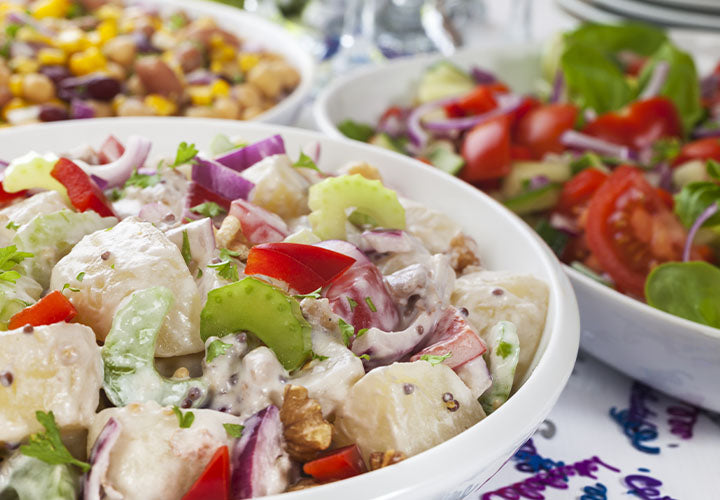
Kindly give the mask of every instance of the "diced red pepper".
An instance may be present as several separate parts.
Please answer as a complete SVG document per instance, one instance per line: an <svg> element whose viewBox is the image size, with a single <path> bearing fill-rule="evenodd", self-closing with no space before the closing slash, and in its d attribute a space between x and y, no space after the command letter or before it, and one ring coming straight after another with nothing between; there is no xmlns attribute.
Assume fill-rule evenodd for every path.
<svg viewBox="0 0 720 500"><path fill-rule="evenodd" d="M497 102L494 96L496 89L495 85L478 85L472 91L458 99L457 101L445 106L445 111L448 117L454 118L459 117L477 115L485 113L497 107Z"/></svg>
<svg viewBox="0 0 720 500"><path fill-rule="evenodd" d="M77 313L75 307L61 292L56 290L47 295L36 303L20 311L11 317L8 325L8 329L15 329L28 325L35 326L48 325L64 321L70 321Z"/></svg>
<svg viewBox="0 0 720 500"><path fill-rule="evenodd" d="M107 199L101 190L83 170L71 161L65 158L60 158L53 168L51 175L65 187L72 204L78 211L83 212L87 210L93 210L102 216L113 216L114 213Z"/></svg>
<svg viewBox="0 0 720 500"><path fill-rule="evenodd" d="M248 275L258 274L278 279L284 281L301 294L309 293L326 285L334 279L344 273L356 261L352 257L317 246L292 243L284 243L280 242L257 245L251 248L247 260L247 264L244 273Z"/></svg>
<svg viewBox="0 0 720 500"><path fill-rule="evenodd" d="M23 197L27 194L27 190L20 191L11 193L6 192L3 187L0 181L0 205L7 203L19 198Z"/></svg>
<svg viewBox="0 0 720 500"><path fill-rule="evenodd" d="M125 150L121 142L112 135L109 135L100 148L98 155L99 161L103 164L114 162L122 156Z"/></svg>
<svg viewBox="0 0 720 500"><path fill-rule="evenodd" d="M230 471L229 468L229 451L227 446L223 446L217 449L217 450L200 476L188 491L182 498L182 500L229 500Z"/></svg>
<svg viewBox="0 0 720 500"><path fill-rule="evenodd" d="M356 443L330 452L319 458L304 464L303 471L317 480L322 482L339 480L344 479L358 475L367 471L367 469Z"/></svg>

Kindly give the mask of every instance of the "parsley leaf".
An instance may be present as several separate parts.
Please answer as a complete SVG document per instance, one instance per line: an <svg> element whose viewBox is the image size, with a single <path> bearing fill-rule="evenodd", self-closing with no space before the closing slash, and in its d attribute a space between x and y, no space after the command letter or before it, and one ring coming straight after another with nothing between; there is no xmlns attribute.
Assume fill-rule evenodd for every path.
<svg viewBox="0 0 720 500"><path fill-rule="evenodd" d="M0 279L8 282L15 283L21 276L19 272L11 270L20 263L26 258L34 257L34 254L27 252L17 251L17 248L14 244L7 247L0 248L0 270L3 271L0 275Z"/></svg>
<svg viewBox="0 0 720 500"><path fill-rule="evenodd" d="M377 312L377 310L370 296L366 296L368 297L365 297L365 301L372 312Z"/></svg>
<svg viewBox="0 0 720 500"><path fill-rule="evenodd" d="M244 429L244 425L236 424L224 423L223 426L225 429L228 436L232 438L240 438L242 435Z"/></svg>
<svg viewBox="0 0 720 500"><path fill-rule="evenodd" d="M363 354L358 356L357 357L363 360L370 360L370 356L367 354Z"/></svg>
<svg viewBox="0 0 720 500"><path fill-rule="evenodd" d="M294 295L295 298L299 300L306 298L312 298L317 299L321 298L321 293L320 293L322 288L320 287L314 291L307 294L302 294Z"/></svg>
<svg viewBox="0 0 720 500"><path fill-rule="evenodd" d="M45 429L45 433L35 433L30 436L28 444L21 446L20 450L24 455L36 458L52 465L71 464L80 468L85 472L89 471L91 467L88 463L75 459L70 453L61 441L60 434L56 424L53 412L45 413L38 410L35 414L38 421Z"/></svg>
<svg viewBox="0 0 720 500"><path fill-rule="evenodd" d="M184 164L188 162L197 155L198 151L193 143L189 144L184 141L179 144L176 154L175 160L172 167L176 167L180 165Z"/></svg>
<svg viewBox="0 0 720 500"><path fill-rule="evenodd" d="M161 177L157 174L147 175L149 174L139 174L136 169L135 169L124 185L124 189L131 186L136 186L141 188L145 188L153 186L161 182Z"/></svg>
<svg viewBox="0 0 720 500"><path fill-rule="evenodd" d="M208 201L190 208L191 211L200 215L207 217L215 217L227 213L225 209L216 203Z"/></svg>
<svg viewBox="0 0 720 500"><path fill-rule="evenodd" d="M192 255L190 246L188 233L185 229L182 234L182 243L181 254L187 266L189 266L192 259Z"/></svg>
<svg viewBox="0 0 720 500"><path fill-rule="evenodd" d="M339 326L343 339L344 345L349 346L352 339L354 335L354 330L353 326L344 321L341 317L338 321Z"/></svg>
<svg viewBox="0 0 720 500"><path fill-rule="evenodd" d="M78 288L72 287L69 283L65 283L61 291L68 289L72 292L78 292L81 290Z"/></svg>
<svg viewBox="0 0 720 500"><path fill-rule="evenodd" d="M193 412L189 411L183 413L178 406L173 406L173 411L178 419L180 429L181 428L189 428L192 426L195 417Z"/></svg>
<svg viewBox="0 0 720 500"><path fill-rule="evenodd" d="M215 268L219 276L223 278L232 282L235 282L239 280L239 276L236 264L228 260L226 260L216 264L208 264L208 268Z"/></svg>
<svg viewBox="0 0 720 500"><path fill-rule="evenodd" d="M369 328L361 328L357 333L357 338L361 337L362 336L366 333L367 333L368 329Z"/></svg>
<svg viewBox="0 0 720 500"><path fill-rule="evenodd" d="M351 309L352 312L357 305L358 305L356 301L350 297L348 296L346 297Z"/></svg>
<svg viewBox="0 0 720 500"><path fill-rule="evenodd" d="M20 225L15 223L12 221L10 221L5 227L7 229L16 231L20 226Z"/></svg>
<svg viewBox="0 0 720 500"><path fill-rule="evenodd" d="M76 280L80 282L82 282L86 273L85 272L81 272L76 276Z"/></svg>
<svg viewBox="0 0 720 500"><path fill-rule="evenodd" d="M452 353L448 353L442 356L438 355L432 355L426 354L421 356L421 360L429 362L433 366L442 363L446 359L450 358L452 355Z"/></svg>
<svg viewBox="0 0 720 500"><path fill-rule="evenodd" d="M302 151L299 158L293 165L294 167L299 168L308 168L319 172L320 170L312 159Z"/></svg>
<svg viewBox="0 0 720 500"><path fill-rule="evenodd" d="M312 359L314 360L323 361L328 359L328 356L319 355L313 351L312 354Z"/></svg>
<svg viewBox="0 0 720 500"><path fill-rule="evenodd" d="M219 356L224 355L232 346L232 344L225 343L218 339L216 339L208 345L206 358L206 362L209 363Z"/></svg>
<svg viewBox="0 0 720 500"><path fill-rule="evenodd" d="M220 258L223 260L229 260L230 257L238 257L240 256L240 252L230 250L226 248L222 248L220 251Z"/></svg>
<svg viewBox="0 0 720 500"><path fill-rule="evenodd" d="M338 125L338 128L346 137L363 142L367 142L375 133L374 128L366 124L347 119L342 122Z"/></svg>

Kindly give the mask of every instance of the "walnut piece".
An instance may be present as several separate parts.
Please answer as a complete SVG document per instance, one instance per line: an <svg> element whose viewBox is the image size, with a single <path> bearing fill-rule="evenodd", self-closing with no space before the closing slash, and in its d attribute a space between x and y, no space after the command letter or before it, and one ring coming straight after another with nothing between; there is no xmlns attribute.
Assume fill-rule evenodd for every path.
<svg viewBox="0 0 720 500"><path fill-rule="evenodd" d="M465 269L470 266L480 266L481 264L478 254L477 242L460 231L451 241L448 253L453 268L458 274L462 274Z"/></svg>
<svg viewBox="0 0 720 500"><path fill-rule="evenodd" d="M407 458L403 452L397 451L391 449L384 452L374 452L369 455L369 467L371 471L392 465L401 461Z"/></svg>
<svg viewBox="0 0 720 500"><path fill-rule="evenodd" d="M321 485L322 483L317 483L314 479L310 478L302 478L296 483L289 487L286 491L287 492L297 491L306 489Z"/></svg>
<svg viewBox="0 0 720 500"><path fill-rule="evenodd" d="M229 215L224 218L222 223L215 236L217 244L219 248L226 248L232 251L240 253L238 259L246 261L249 251L245 238L242 232L241 223L237 217Z"/></svg>
<svg viewBox="0 0 720 500"><path fill-rule="evenodd" d="M380 174L378 169L374 166L365 162L359 161L357 162L351 162L343 166L341 170L348 175L359 174L366 178L370 180L378 180L382 182L382 178Z"/></svg>
<svg viewBox="0 0 720 500"><path fill-rule="evenodd" d="M291 458L297 461L306 462L315 458L319 452L325 450L330 446L332 437L332 425L323 419L321 404L316 400L308 397L308 390L301 386L295 386L288 384L285 388L283 405L280 411L280 417L283 424L287 450Z"/></svg>

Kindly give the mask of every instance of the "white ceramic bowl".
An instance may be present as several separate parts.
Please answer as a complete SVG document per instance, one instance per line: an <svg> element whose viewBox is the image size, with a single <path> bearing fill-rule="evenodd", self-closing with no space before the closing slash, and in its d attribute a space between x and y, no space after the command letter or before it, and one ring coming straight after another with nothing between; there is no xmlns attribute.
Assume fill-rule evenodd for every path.
<svg viewBox="0 0 720 500"><path fill-rule="evenodd" d="M177 118L118 118L29 126L0 130L0 158L11 159L32 149L61 152L79 143L99 144L110 132L122 140L133 134L141 134L153 140L152 154L172 154L180 141L194 142L200 149L207 149L212 138L218 133L241 136L250 142L278 133L282 134L290 157L296 157L303 145L317 140L321 146L320 168L330 172L351 159L362 159L377 166L390 186L398 188L405 195L452 216L480 245L483 260L489 268L511 270L530 273L546 282L550 290L547 320L538 351L524 383L504 406L472 428L432 449L393 466L343 481L281 496L285 499L303 499L432 498L459 499L476 490L529 438L556 402L572 370L579 342L579 322L577 308L570 284L550 250L520 219L490 198L466 184L406 157L361 144L330 139L317 133L282 127L218 120L201 120Z"/></svg>
<svg viewBox="0 0 720 500"><path fill-rule="evenodd" d="M565 270L573 283L581 313L581 345L587 352L617 369L657 389L705 408L720 411L720 390L716 389L720 376L720 330L685 320L660 311L599 284L566 265ZM335 126L346 118L373 124L387 107L394 103L407 104L421 74L438 56L421 56L361 70L338 79L328 86L317 99L314 110L315 119L321 130L332 137L344 137ZM532 91L540 79L539 47L535 45L467 50L450 58L462 67L480 66L493 71L514 90L521 92ZM679 34L674 37L681 46L707 46L708 39ZM702 53L699 66L707 68L707 60Z"/></svg>

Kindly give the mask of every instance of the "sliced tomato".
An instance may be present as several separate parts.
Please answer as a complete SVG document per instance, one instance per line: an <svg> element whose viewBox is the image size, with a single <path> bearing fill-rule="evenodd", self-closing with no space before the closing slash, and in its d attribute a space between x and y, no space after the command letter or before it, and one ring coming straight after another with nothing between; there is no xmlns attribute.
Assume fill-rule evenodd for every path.
<svg viewBox="0 0 720 500"><path fill-rule="evenodd" d="M98 152L98 158L101 164L112 163L121 157L125 151L124 147L120 141L112 135L109 135L101 146Z"/></svg>
<svg viewBox="0 0 720 500"><path fill-rule="evenodd" d="M229 500L230 473L229 460L229 451L227 446L221 446L214 454L200 476L182 498L182 500Z"/></svg>
<svg viewBox="0 0 720 500"><path fill-rule="evenodd" d="M240 222L242 232L248 242L252 245L279 242L283 240L288 234L288 228L284 221L277 215L259 206L245 200L239 199L232 202L229 214L237 218Z"/></svg>
<svg viewBox="0 0 720 500"><path fill-rule="evenodd" d="M645 280L649 272L658 265L668 261L681 260L687 232L659 194L647 181L638 168L620 165L594 194L588 207L586 231L588 245L603 271L607 272L616 284L619 290L643 298Z"/></svg>
<svg viewBox="0 0 720 500"><path fill-rule="evenodd" d="M513 161L523 161L532 160L533 158L532 152L525 146L515 145L511 145L510 155Z"/></svg>
<svg viewBox="0 0 720 500"><path fill-rule="evenodd" d="M64 321L69 321L78 313L72 303L59 291L55 290L41 299L36 303L20 311L11 317L8 325L8 329L15 329L28 325L35 326L48 325Z"/></svg>
<svg viewBox="0 0 720 500"><path fill-rule="evenodd" d="M692 160L706 160L711 159L716 161L720 161L720 139L713 137L709 138L701 139L683 145L677 157L673 160L672 165L677 166Z"/></svg>
<svg viewBox="0 0 720 500"><path fill-rule="evenodd" d="M533 97L524 96L519 106L510 113L511 121L511 135L513 139L517 137L517 134L519 123L530 111L541 106L541 102Z"/></svg>
<svg viewBox="0 0 720 500"><path fill-rule="evenodd" d="M89 210L93 210L102 216L114 216L114 213L109 202L102 191L89 176L81 168L71 161L65 158L60 158L51 171L51 175L62 184L66 188L68 196L72 204L78 211L83 212Z"/></svg>
<svg viewBox="0 0 720 500"><path fill-rule="evenodd" d="M640 101L635 101L622 110L615 112L610 112L600 116L585 126L583 132L590 135L613 143L627 146L634 149L641 150L651 147L658 139L672 137L680 137L682 133L682 124L672 100L660 96Z"/></svg>
<svg viewBox="0 0 720 500"><path fill-rule="evenodd" d="M475 182L499 178L508 174L511 167L510 144L510 119L506 116L499 116L477 125L467 133L463 141L461 153L466 163L459 175L462 179L468 182Z"/></svg>
<svg viewBox="0 0 720 500"><path fill-rule="evenodd" d="M358 475L367 471L366 465L356 444L353 444L348 446L331 451L321 457L309 462L305 463L303 467L303 472L322 482L339 480L344 479Z"/></svg>
<svg viewBox="0 0 720 500"><path fill-rule="evenodd" d="M586 204L595 192L608 178L608 174L594 168L589 168L582 171L577 174L564 184L556 208L560 212L571 214L578 208Z"/></svg>
<svg viewBox="0 0 720 500"><path fill-rule="evenodd" d="M445 106L445 111L448 117L459 117L477 115L485 113L497 107L497 102L494 96L495 89L494 85L478 85L469 93L459 98L457 101Z"/></svg>
<svg viewBox="0 0 720 500"><path fill-rule="evenodd" d="M257 245L251 248L247 260L247 264L244 273L248 275L258 274L282 280L289 284L292 288L302 294L309 293L325 286L352 266L355 261L352 257L317 246L300 244L279 242Z"/></svg>
<svg viewBox="0 0 720 500"><path fill-rule="evenodd" d="M542 106L531 109L518 121L515 138L515 142L530 149L535 159L541 159L546 154L551 152L556 153L562 152L565 148L560 142L560 138L565 131L572 129L575 123L578 111L576 107L570 104L547 104Z"/></svg>
<svg viewBox="0 0 720 500"><path fill-rule="evenodd" d="M487 347L476 330L470 325L466 317L460 313L457 308L451 308L438 322L435 333L430 341L430 345L411 357L411 361L419 360L424 355L444 356L450 354L442 363L454 369L486 352Z"/></svg>

